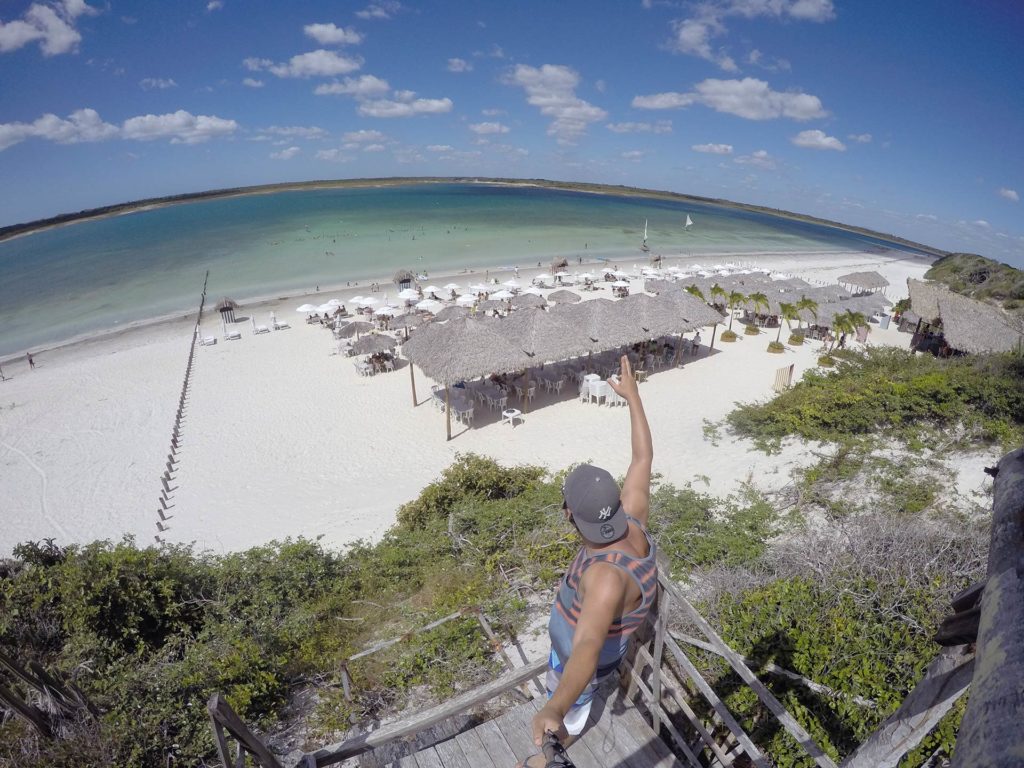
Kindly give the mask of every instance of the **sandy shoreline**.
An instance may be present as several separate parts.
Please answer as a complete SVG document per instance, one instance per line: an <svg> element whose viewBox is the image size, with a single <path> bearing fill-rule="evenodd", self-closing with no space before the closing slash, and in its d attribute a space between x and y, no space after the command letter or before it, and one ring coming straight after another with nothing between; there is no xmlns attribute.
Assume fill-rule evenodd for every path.
<svg viewBox="0 0 1024 768"><path fill-rule="evenodd" d="M485 411L478 412L475 429L458 429L452 442L445 441L444 418L425 398L429 383L416 371L418 406L413 408L407 368L370 378L359 377L349 358L333 355L336 343L321 326L308 326L294 309L306 298L302 295L245 304L236 314L265 323L271 311L293 323L291 329L253 336L248 319L238 325L244 338L197 349L173 499L163 538L218 551L236 550L290 536L319 537L330 546L379 537L393 522L398 505L413 498L461 452L478 452L508 463L534 462L555 470L589 459L620 475L628 464L628 412L579 402L573 394L542 395L524 422L513 429ZM0 557L19 542L54 537L62 544L133 535L144 545L155 540L160 483L194 323L193 315L68 346L37 356L37 369L30 372L23 360L3 368L9 379L0 385ZM725 345L676 369L657 371L641 389L655 438L655 470L677 485L691 482L716 494L727 494L749 477L768 489L788 482L788 469L810 460L813 446L793 445L778 456L764 457L743 441L723 440L716 446L705 439L703 422L723 419L736 402L769 398L776 368L793 363L796 377L815 364L818 343L768 355L768 334ZM891 281L891 300L905 293L906 277L921 277L929 263L892 253L744 256L743 262L762 264L814 281L830 281L851 270L877 269ZM908 335L874 327L870 342L907 346ZM323 301L367 293L365 284L315 293ZM221 336L220 323L210 301L202 324L209 334ZM520 282L526 284L538 269L520 269ZM444 284L449 276L432 273L429 281ZM395 288L382 280L381 297ZM451 277L465 286L470 273ZM488 271L503 281L507 273ZM619 260L630 270L632 259Z"/></svg>

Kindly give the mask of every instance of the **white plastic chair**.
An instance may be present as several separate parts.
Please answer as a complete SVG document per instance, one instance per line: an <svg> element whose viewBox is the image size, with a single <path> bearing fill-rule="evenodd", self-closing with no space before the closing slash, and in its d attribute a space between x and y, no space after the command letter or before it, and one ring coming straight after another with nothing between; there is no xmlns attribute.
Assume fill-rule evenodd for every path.
<svg viewBox="0 0 1024 768"><path fill-rule="evenodd" d="M603 398L607 403L607 396L610 389L605 381L599 380L589 382L589 401L596 401L599 405Z"/></svg>

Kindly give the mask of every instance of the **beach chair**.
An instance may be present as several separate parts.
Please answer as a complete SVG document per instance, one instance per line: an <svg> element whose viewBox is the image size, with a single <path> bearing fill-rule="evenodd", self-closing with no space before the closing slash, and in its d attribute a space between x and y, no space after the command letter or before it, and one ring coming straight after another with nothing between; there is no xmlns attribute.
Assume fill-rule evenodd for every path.
<svg viewBox="0 0 1024 768"><path fill-rule="evenodd" d="M471 427L474 417L474 406L470 403L463 402L459 406L455 408L456 419L460 421Z"/></svg>
<svg viewBox="0 0 1024 768"><path fill-rule="evenodd" d="M208 336L204 337L201 337L199 343L204 346L215 345L217 342L217 338L214 336Z"/></svg>
<svg viewBox="0 0 1024 768"><path fill-rule="evenodd" d="M389 360L385 359L383 362L383 366L386 371L391 372L395 372L395 364L393 360Z"/></svg>
<svg viewBox="0 0 1024 768"><path fill-rule="evenodd" d="M582 402L589 402L590 393L589 386L589 382L581 382L579 386L579 400Z"/></svg>
<svg viewBox="0 0 1024 768"><path fill-rule="evenodd" d="M253 330L253 334L256 335L270 332L270 330L267 326L263 325L257 325L259 326L254 326Z"/></svg>
<svg viewBox="0 0 1024 768"><path fill-rule="evenodd" d="M225 331L225 339L230 340L241 340L242 336L240 331L234 329Z"/></svg>
<svg viewBox="0 0 1024 768"><path fill-rule="evenodd" d="M603 398L607 403L607 394L610 389L605 381L601 380L588 381L588 402L597 402L599 405Z"/></svg>
<svg viewBox="0 0 1024 768"><path fill-rule="evenodd" d="M288 329L292 326L286 321L274 318L272 325L273 329L276 330Z"/></svg>

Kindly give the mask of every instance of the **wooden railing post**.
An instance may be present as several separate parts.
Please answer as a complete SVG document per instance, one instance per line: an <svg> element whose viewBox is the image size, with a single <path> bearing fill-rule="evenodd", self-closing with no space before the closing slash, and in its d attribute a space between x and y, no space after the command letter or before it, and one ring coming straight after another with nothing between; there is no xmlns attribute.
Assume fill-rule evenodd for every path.
<svg viewBox="0 0 1024 768"><path fill-rule="evenodd" d="M207 707L210 716L215 739L223 768L234 768L244 760L244 751L252 754L262 768L283 768L278 760L267 748L248 728L231 708L220 693L214 693L208 702ZM236 739L241 750L233 761L230 756L224 730Z"/></svg>

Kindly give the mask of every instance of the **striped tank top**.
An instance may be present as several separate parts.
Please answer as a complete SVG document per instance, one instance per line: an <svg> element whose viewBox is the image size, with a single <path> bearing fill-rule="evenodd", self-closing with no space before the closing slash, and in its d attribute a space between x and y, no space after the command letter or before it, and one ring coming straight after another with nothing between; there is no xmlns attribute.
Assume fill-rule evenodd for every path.
<svg viewBox="0 0 1024 768"><path fill-rule="evenodd" d="M641 592L641 601L637 608L613 620L606 640L599 655L596 676L600 678L616 669L627 650L629 637L645 620L654 602L658 586L655 544L648 531L641 529L648 543L649 552L645 558L636 558L616 549L589 554L586 547L582 547L561 581L552 609L549 624L549 633L553 649L563 661L569 658L576 626L582 609L582 601L577 590L584 572L592 563L605 562L625 570L637 583ZM630 525L640 526L634 518L627 516Z"/></svg>

